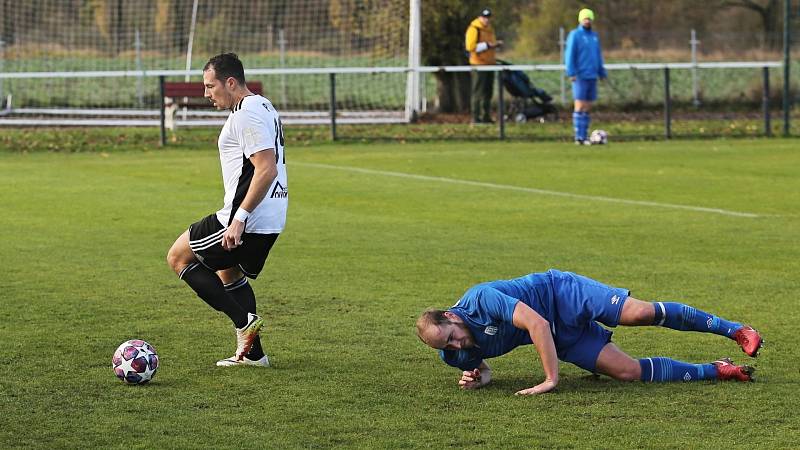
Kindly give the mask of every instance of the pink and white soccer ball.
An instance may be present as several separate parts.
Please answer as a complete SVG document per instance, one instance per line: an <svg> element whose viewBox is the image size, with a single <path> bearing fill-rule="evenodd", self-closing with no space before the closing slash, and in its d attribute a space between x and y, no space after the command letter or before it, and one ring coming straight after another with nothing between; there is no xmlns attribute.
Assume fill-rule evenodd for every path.
<svg viewBox="0 0 800 450"><path fill-rule="evenodd" d="M604 130L598 129L591 132L589 139L592 145L603 145L608 143L608 133Z"/></svg>
<svg viewBox="0 0 800 450"><path fill-rule="evenodd" d="M130 384L144 384L150 381L154 377L159 365L159 359L155 348L145 341L140 339L134 339L122 343L115 352L112 358L112 365L115 375L124 382Z"/></svg>

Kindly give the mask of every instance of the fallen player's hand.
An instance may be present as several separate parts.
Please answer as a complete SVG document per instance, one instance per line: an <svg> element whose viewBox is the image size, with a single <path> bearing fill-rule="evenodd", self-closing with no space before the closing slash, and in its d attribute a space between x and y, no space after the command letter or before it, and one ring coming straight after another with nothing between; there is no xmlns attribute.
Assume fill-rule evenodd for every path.
<svg viewBox="0 0 800 450"><path fill-rule="evenodd" d="M515 395L535 395L544 393L549 392L555 389L557 382L550 380L545 380L545 381L531 388L521 390L515 393Z"/></svg>
<svg viewBox="0 0 800 450"><path fill-rule="evenodd" d="M481 373L480 369L477 368L471 371L464 371L461 378L458 383L461 389L477 389L489 383L489 377L484 377Z"/></svg>

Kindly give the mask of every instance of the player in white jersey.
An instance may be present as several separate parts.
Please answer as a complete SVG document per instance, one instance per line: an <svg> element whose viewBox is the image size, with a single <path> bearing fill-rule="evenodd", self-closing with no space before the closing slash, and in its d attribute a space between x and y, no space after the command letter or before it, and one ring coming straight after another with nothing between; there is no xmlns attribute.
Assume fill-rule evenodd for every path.
<svg viewBox="0 0 800 450"><path fill-rule="evenodd" d="M256 314L256 300L246 277L255 279L262 269L272 246L284 227L288 202L288 187L285 163L283 130L279 115L268 99L252 93L246 86L243 65L234 53L225 53L211 58L202 70L205 95L217 108L231 111L219 137L218 143L225 195L222 208L193 224L179 236L170 249L167 258L170 267L207 303L215 309L224 313L233 321L237 338L237 348L234 356L217 362L217 366L255 365L268 367L269 361L261 346L259 333L264 321Z"/></svg>

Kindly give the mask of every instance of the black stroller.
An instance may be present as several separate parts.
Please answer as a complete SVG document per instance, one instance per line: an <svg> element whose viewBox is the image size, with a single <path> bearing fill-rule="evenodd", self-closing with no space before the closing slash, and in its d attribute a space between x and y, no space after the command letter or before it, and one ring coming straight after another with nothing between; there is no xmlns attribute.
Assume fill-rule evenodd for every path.
<svg viewBox="0 0 800 450"><path fill-rule="evenodd" d="M504 88L511 94L513 98L506 107L506 120L512 120L518 123L523 123L531 119L537 119L542 123L548 120L558 120L558 112L556 108L552 103L553 99L544 89L535 87L528 76L524 72L517 70L502 72ZM497 60L499 64L510 65L510 63Z"/></svg>

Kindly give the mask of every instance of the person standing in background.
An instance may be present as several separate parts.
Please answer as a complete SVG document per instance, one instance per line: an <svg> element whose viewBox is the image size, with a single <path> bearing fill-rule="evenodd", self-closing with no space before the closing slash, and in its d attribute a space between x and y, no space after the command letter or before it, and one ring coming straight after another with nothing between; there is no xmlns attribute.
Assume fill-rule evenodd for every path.
<svg viewBox="0 0 800 450"><path fill-rule="evenodd" d="M569 33L566 43L564 62L566 69L566 73L572 82L574 105L573 119L575 143L579 145L590 145L588 138L588 130L591 122L590 113L591 105L597 98L597 80L608 78L604 65L599 38L592 28L595 16L591 9L581 9L578 18L579 26Z"/></svg>
<svg viewBox="0 0 800 450"><path fill-rule="evenodd" d="M465 45L468 52L470 65L496 65L495 48L503 45L503 41L497 41L491 22L492 11L486 8L481 11L480 15L471 22L466 32ZM492 123L491 114L491 101L493 93L494 72L488 71L472 71L472 87L471 110L473 123Z"/></svg>

